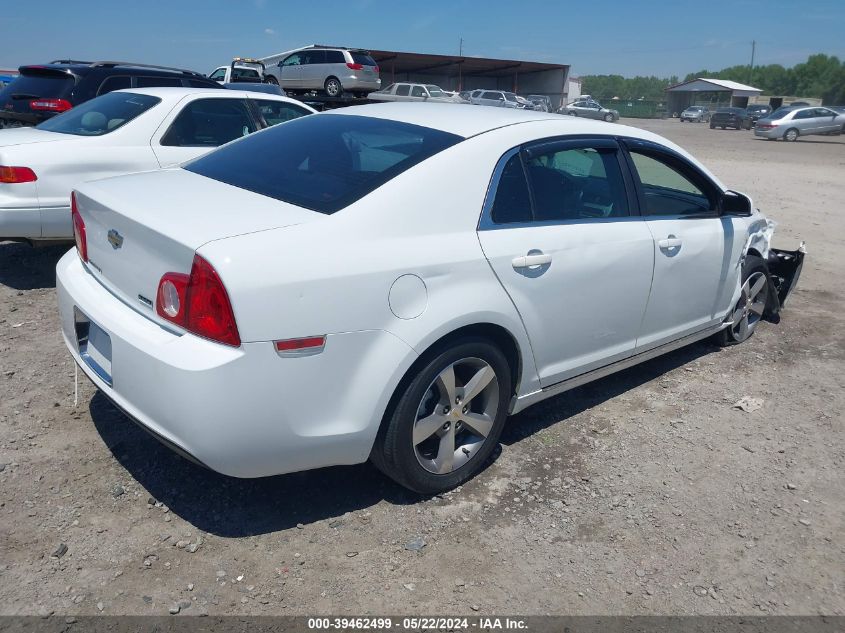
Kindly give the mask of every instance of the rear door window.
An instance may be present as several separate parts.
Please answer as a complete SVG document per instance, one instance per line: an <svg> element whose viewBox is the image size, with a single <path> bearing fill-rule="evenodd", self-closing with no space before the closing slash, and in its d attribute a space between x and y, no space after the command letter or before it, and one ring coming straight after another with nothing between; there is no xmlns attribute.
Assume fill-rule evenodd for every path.
<svg viewBox="0 0 845 633"><path fill-rule="evenodd" d="M311 112L300 106L290 103L282 101L255 99L255 102L264 121L270 126L289 121L311 113Z"/></svg>
<svg viewBox="0 0 845 633"><path fill-rule="evenodd" d="M325 51L321 50L311 50L306 52L302 54L303 59L301 64L320 64L325 63Z"/></svg>
<svg viewBox="0 0 845 633"><path fill-rule="evenodd" d="M410 92L410 86L407 84L399 84L396 89L395 94L399 96L409 96Z"/></svg>
<svg viewBox="0 0 845 633"><path fill-rule="evenodd" d="M131 77L127 76L116 76L107 77L100 86L98 90L98 95L100 95L117 90L131 88Z"/></svg>
<svg viewBox="0 0 845 633"><path fill-rule="evenodd" d="M257 129L245 99L215 99L198 99L188 103L175 119L161 140L162 146L201 147L216 147L250 134Z"/></svg>
<svg viewBox="0 0 845 633"><path fill-rule="evenodd" d="M425 97L426 95L425 89L421 86L419 85L415 85L412 89L411 96L418 97Z"/></svg>
<svg viewBox="0 0 845 633"><path fill-rule="evenodd" d="M345 63L345 59L342 51L336 50L326 50L325 53L325 63Z"/></svg>
<svg viewBox="0 0 845 633"><path fill-rule="evenodd" d="M418 163L461 141L462 137L438 130L395 121L354 115L321 114L297 119L270 129L201 157L183 167L188 171L262 195L327 214L333 213L351 204Z"/></svg>

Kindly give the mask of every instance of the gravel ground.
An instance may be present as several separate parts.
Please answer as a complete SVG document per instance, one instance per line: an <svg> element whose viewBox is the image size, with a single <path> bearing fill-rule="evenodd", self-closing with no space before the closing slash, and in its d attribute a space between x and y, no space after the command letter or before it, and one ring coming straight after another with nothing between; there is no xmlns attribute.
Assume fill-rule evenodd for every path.
<svg viewBox="0 0 845 633"><path fill-rule="evenodd" d="M756 141L749 132L712 130L703 125L629 120L684 145L733 188L750 193L761 208L780 223L774 244L793 249L799 238L808 240L809 254L801 282L779 324L764 324L749 343L723 351L703 342L537 405L510 420L497 459L475 480L444 496L424 500L393 485L367 464L256 480L235 480L204 471L166 450L127 420L80 377L78 406L74 406L74 367L61 342L56 312L54 266L64 249L0 245L0 614L258 614L501 613L548 614L845 614L845 489L843 485L845 348L843 226L845 137L814 137L793 143ZM733 406L744 395L762 400L762 408L748 413Z"/></svg>

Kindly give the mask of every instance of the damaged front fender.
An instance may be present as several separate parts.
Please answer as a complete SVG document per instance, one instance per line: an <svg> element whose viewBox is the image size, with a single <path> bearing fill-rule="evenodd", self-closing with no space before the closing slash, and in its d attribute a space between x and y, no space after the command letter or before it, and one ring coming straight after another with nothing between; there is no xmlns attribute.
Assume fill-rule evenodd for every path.
<svg viewBox="0 0 845 633"><path fill-rule="evenodd" d="M792 251L770 248L768 253L767 260L769 275L770 289L775 291L770 293L771 303L769 310L772 316L777 315L786 302L790 294L795 287L802 270L806 251L803 241L797 250Z"/></svg>

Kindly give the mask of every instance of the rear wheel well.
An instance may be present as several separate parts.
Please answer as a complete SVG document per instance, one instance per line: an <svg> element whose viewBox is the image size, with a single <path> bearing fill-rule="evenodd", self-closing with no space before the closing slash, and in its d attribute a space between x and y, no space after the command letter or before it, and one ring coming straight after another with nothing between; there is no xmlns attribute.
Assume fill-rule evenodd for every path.
<svg viewBox="0 0 845 633"><path fill-rule="evenodd" d="M399 399L418 372L431 358L456 341L469 338L478 338L488 340L497 346L505 356L511 373L513 392L517 392L521 377L522 365L519 347L516 341L507 329L501 326L490 323L478 323L459 328L442 337L433 343L419 356L405 373L395 388L382 417L378 434L380 439L387 428L386 421L390 419ZM380 444L379 438L374 443L371 459L380 459L377 448Z"/></svg>

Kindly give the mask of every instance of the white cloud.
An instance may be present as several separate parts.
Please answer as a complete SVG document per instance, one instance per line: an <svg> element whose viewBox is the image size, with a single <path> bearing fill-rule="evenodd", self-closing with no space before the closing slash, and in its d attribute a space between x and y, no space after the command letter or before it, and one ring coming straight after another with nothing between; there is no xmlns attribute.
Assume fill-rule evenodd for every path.
<svg viewBox="0 0 845 633"><path fill-rule="evenodd" d="M265 28L263 32L267 35L275 35L275 30L271 28Z"/></svg>

